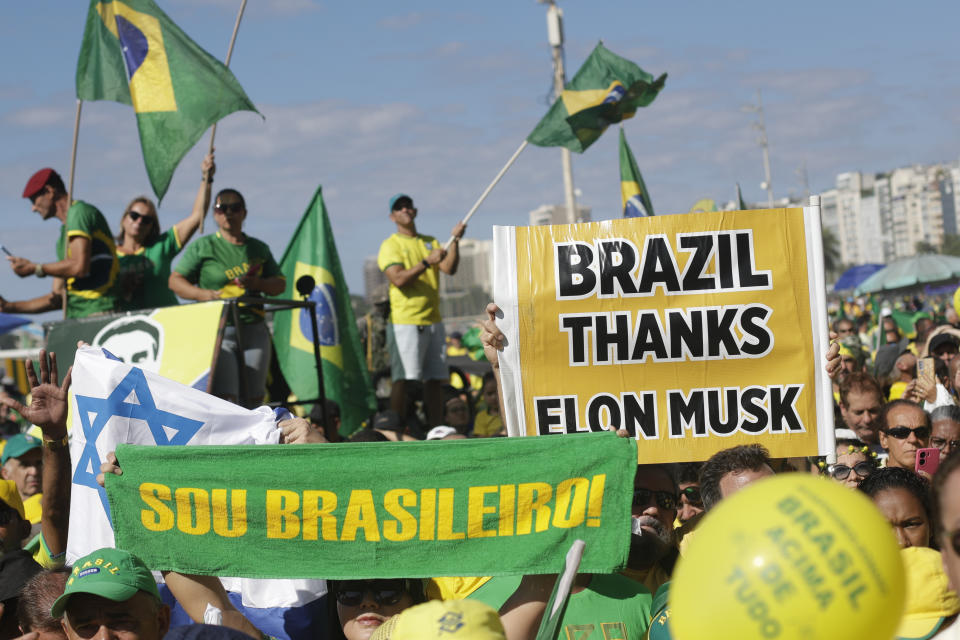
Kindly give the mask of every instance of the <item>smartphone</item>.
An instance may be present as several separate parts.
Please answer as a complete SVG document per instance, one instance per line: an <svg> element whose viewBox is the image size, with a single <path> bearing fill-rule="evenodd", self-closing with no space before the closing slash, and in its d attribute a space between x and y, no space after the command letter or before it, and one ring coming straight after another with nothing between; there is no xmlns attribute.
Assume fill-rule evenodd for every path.
<svg viewBox="0 0 960 640"><path fill-rule="evenodd" d="M938 468L940 460L940 451L936 448L921 448L917 450L915 464L915 472L923 471L933 476L936 472Z"/></svg>
<svg viewBox="0 0 960 640"><path fill-rule="evenodd" d="M935 400L936 396L936 383L934 358L930 357L917 359L917 385L926 391L926 400L931 401Z"/></svg>

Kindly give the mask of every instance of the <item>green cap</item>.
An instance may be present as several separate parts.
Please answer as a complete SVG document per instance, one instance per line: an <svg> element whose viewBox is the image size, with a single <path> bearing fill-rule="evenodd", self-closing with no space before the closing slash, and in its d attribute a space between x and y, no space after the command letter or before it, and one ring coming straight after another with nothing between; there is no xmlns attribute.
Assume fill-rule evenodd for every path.
<svg viewBox="0 0 960 640"><path fill-rule="evenodd" d="M50 614L55 618L61 617L70 597L75 594L82 593L97 595L116 602L127 601L139 591L143 591L160 601L160 598L156 583L151 572L139 558L126 551L110 548L102 548L76 561L63 593L54 603Z"/></svg>
<svg viewBox="0 0 960 640"><path fill-rule="evenodd" d="M41 440L33 436L26 434L20 433L12 436L7 440L3 450L2 456L0 456L0 464L5 464L11 458L17 458L34 449L42 446Z"/></svg>

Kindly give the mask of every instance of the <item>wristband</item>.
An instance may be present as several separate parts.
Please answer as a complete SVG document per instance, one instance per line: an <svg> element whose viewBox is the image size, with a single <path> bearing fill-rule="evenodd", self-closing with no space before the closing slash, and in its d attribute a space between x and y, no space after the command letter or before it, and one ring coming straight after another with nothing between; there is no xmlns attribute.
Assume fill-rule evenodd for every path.
<svg viewBox="0 0 960 640"><path fill-rule="evenodd" d="M40 277L41 278L46 276L47 275L44 271L43 269L43 265L39 263L36 263L34 273L36 277Z"/></svg>
<svg viewBox="0 0 960 640"><path fill-rule="evenodd" d="M423 258L422 263L425 268L425 269L429 270L431 265L430 265L426 259L424 259Z"/></svg>
<svg viewBox="0 0 960 640"><path fill-rule="evenodd" d="M55 450L67 448L69 445L69 434L60 439L56 440L51 440L44 437L43 440L43 446L51 450Z"/></svg>

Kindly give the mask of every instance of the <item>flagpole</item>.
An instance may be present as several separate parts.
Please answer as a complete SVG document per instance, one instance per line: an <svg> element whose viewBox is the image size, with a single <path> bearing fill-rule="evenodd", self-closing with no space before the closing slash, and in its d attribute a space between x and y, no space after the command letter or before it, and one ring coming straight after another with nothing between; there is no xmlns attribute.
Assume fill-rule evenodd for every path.
<svg viewBox="0 0 960 640"><path fill-rule="evenodd" d="M247 0L242 0L240 8L238 12L226 56L224 65L228 68L231 60L234 47L240 24L244 13ZM208 154L213 153L217 124L215 121L211 128L211 136L208 150ZM202 234L204 230L205 215L201 219L199 232Z"/></svg>
<svg viewBox="0 0 960 640"><path fill-rule="evenodd" d="M78 98L75 117L75 122L72 142L71 159L70 163L67 198L68 208L72 203L72 198L74 190L74 183L79 127L81 115L82 104L82 100ZM63 318L66 319L67 315L67 302L66 279L64 279L64 289L62 293L62 306Z"/></svg>
<svg viewBox="0 0 960 640"><path fill-rule="evenodd" d="M512 165L527 146L528 142L525 138L524 140L508 161L498 173L493 180L486 188L462 220L462 224L466 225L470 219L500 180L506 172ZM455 236L451 236L443 249L447 251L455 240Z"/></svg>

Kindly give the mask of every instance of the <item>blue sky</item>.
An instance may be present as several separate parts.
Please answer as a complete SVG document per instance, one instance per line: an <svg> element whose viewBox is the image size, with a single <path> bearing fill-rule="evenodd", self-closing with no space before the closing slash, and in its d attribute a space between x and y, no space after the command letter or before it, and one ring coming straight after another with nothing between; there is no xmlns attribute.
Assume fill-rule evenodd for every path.
<svg viewBox="0 0 960 640"><path fill-rule="evenodd" d="M552 74L543 5L531 0L491 0L474 4L432 1L341 3L307 0L253 0L248 5L230 67L264 116L237 112L223 120L217 131L217 187L236 186L248 199L247 233L269 243L278 259L317 185L322 185L349 286L362 294L362 262L393 229L387 217L387 200L399 190L412 194L420 210L419 231L444 237L548 108ZM653 104L624 125L658 213L682 213L700 198L731 199L738 180L748 201L761 201L762 162L750 116L739 109L763 90L776 196L804 191L796 170L805 161L812 191L830 188L838 171L884 171L898 166L956 160L960 118L955 33L960 7L956 2L759 2L652 2L597 0L564 3L568 79L598 41L654 74L669 72L666 88ZM14 253L39 261L53 261L57 225L39 220L19 193L35 169L50 165L67 174L75 106L74 73L88 4L80 0L38 0L6 6L0 34L0 241ZM80 132L76 196L97 205L114 227L130 198L149 191L132 109L111 102L85 103ZM529 147L474 217L466 236L489 239L492 224L526 224L528 212L541 204L563 202L559 150ZM596 220L620 215L616 137L612 130L574 161L575 183ZM240 0L158 0L161 7L201 46L223 59ZM182 161L159 211L165 228L185 216L196 191L205 139ZM19 279L6 267L0 268L0 296L18 300L46 290L49 280Z"/></svg>

